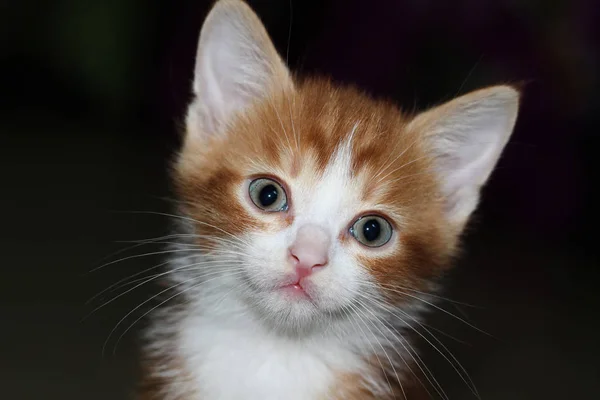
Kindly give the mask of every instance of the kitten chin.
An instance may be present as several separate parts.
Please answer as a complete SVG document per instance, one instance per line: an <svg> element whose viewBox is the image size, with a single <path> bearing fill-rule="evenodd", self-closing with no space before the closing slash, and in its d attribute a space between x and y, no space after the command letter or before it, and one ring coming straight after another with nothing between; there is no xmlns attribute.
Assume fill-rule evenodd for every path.
<svg viewBox="0 0 600 400"><path fill-rule="evenodd" d="M425 327L419 322L422 311L434 305L434 284L450 267L462 232L478 202L480 190L488 179L514 128L520 94L509 86L497 86L470 93L416 115L408 115L389 102L373 100L354 88L337 86L321 78L293 79L271 42L260 20L242 0L219 0L208 15L200 33L193 88L194 98L188 109L185 140L173 166L173 184L179 200L180 225L173 236L179 239L167 273L175 294L154 316L146 337L142 399L380 399L403 398L413 388L444 392L412 347L410 336Z"/></svg>

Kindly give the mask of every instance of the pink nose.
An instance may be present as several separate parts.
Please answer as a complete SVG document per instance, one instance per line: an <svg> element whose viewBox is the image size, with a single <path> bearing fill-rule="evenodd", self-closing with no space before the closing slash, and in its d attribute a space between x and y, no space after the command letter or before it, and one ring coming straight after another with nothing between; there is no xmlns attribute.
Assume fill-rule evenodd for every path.
<svg viewBox="0 0 600 400"><path fill-rule="evenodd" d="M319 227L314 225L304 225L298 230L296 238L289 250L291 259L294 264L299 280L311 274L315 268L324 267L328 262L328 255L330 244L329 236L326 231Z"/></svg>

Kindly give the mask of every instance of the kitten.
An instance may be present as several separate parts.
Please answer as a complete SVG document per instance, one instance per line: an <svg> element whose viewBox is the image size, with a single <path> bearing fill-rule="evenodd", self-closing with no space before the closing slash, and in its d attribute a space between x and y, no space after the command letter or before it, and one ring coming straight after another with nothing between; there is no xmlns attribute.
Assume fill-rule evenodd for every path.
<svg viewBox="0 0 600 400"><path fill-rule="evenodd" d="M176 247L170 266L167 305L154 314L146 339L140 399L290 399L412 399L421 382L431 381L409 341L409 335L419 324L419 314L433 300L424 294L434 292L436 279L448 269L460 235L478 201L480 189L487 180L513 130L518 110L519 93L511 87L499 86L476 91L418 115L406 115L389 102L373 100L353 88L339 87L323 79L294 80L278 55L258 17L240 0L219 0L205 20L199 40L193 87L195 98L189 107L185 140L173 169L174 185L181 204Z"/></svg>

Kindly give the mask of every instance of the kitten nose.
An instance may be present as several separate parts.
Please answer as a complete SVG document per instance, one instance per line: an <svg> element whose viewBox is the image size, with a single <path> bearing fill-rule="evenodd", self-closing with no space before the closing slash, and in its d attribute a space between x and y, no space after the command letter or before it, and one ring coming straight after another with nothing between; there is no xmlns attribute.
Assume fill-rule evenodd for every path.
<svg viewBox="0 0 600 400"><path fill-rule="evenodd" d="M298 230L296 238L289 250L291 259L296 269L299 279L301 279L311 274L316 267L324 267L328 261L328 255L330 244L329 236L325 230L315 225L304 225Z"/></svg>

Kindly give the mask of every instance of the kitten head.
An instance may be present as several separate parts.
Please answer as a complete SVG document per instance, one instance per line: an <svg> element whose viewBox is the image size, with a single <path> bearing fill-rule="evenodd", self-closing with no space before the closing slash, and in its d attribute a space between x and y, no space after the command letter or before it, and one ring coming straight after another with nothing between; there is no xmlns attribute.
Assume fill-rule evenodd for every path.
<svg viewBox="0 0 600 400"><path fill-rule="evenodd" d="M375 101L353 89L337 87L324 80L293 80L259 20L246 4L237 0L220 0L208 15L200 36L193 87L195 98L188 110L186 139L175 168L176 187L184 205L181 210L191 221L196 244L205 248L198 278L247 304L266 324L286 330L304 329L362 313L381 311L385 305L401 306L410 302L416 291L428 290L428 284L447 268L460 234L478 202L480 189L488 178L514 127L518 106L518 93L510 87L500 86L477 91L415 116L404 114L389 102Z"/></svg>

